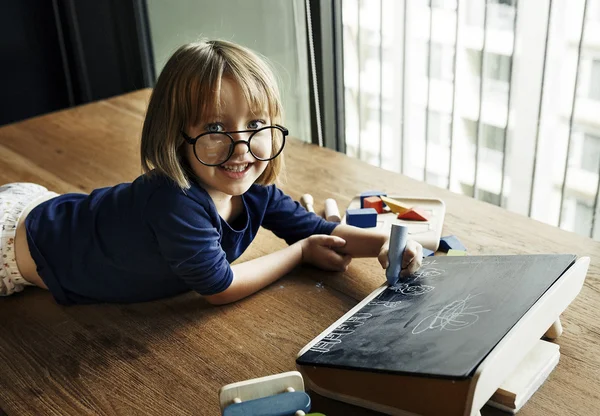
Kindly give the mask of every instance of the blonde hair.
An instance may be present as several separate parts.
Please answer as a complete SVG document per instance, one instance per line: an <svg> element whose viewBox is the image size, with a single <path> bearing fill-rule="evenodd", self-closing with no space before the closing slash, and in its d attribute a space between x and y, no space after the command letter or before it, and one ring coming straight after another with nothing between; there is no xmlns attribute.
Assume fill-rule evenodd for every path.
<svg viewBox="0 0 600 416"><path fill-rule="evenodd" d="M188 189L194 175L186 162L184 154L186 143L181 133L187 126L196 124L201 120L217 113L220 105L220 93L222 78L225 77L235 82L240 88L250 109L255 113L267 108L272 124L280 123L283 116L283 112L278 87L273 72L264 60L251 50L230 42L219 40L211 40L183 45L171 56L161 73L153 90L144 122L141 141L141 164L144 172L161 173L167 176L183 189ZM273 184L283 169L283 153L268 163L267 167L255 183L263 185Z"/></svg>

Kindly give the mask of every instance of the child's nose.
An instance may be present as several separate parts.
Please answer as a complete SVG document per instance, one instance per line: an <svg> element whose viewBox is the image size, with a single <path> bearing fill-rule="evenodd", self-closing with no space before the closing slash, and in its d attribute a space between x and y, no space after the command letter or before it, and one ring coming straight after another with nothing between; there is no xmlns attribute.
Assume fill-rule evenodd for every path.
<svg viewBox="0 0 600 416"><path fill-rule="evenodd" d="M235 137L237 134L234 137L235 143L234 144L234 149L233 154L236 155L243 155L249 152L249 145L246 139L247 138L241 138Z"/></svg>

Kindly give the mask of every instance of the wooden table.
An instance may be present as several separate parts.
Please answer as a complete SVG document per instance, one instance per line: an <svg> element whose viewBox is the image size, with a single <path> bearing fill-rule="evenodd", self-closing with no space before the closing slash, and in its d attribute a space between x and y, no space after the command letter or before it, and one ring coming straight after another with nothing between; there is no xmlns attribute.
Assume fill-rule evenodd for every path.
<svg viewBox="0 0 600 416"><path fill-rule="evenodd" d="M48 292L32 287L18 295L0 299L0 408L9 415L83 415L87 414L158 415L191 414L218 415L218 390L224 384L295 369L295 355L304 345L385 281L384 273L375 259L356 259L346 273L328 273L304 266L247 300L220 307L211 306L193 292L162 301L128 305L58 306ZM565 332L558 340L562 354L559 366L519 414L524 415L591 415L600 413L600 243L475 200L373 167L344 155L291 139L286 148L287 182L281 187L295 199L308 191L314 196L317 210L322 209L325 198L334 197L342 209L360 191L377 188L396 193L443 198L447 206L444 234L456 234L473 254L573 253L593 259L583 291L562 317ZM95 188L132 180L140 174L138 144L149 90L142 91L40 117L0 128L0 183L27 181L39 183L57 192L88 192ZM372 415L376 413L315 396L313 410L332 415ZM283 247L284 243L263 229L241 260L253 258ZM496 410L485 408L483 415L502 414Z"/></svg>

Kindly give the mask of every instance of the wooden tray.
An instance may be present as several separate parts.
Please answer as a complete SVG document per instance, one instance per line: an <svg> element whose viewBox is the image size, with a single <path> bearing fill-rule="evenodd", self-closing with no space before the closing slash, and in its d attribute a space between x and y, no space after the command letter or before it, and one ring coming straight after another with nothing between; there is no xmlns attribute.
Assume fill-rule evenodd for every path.
<svg viewBox="0 0 600 416"><path fill-rule="evenodd" d="M385 208L386 212L378 215L377 224L376 228L390 233L392 224L399 224L408 227L409 238L421 243L422 246L433 251L437 251L442 231L445 214L445 204L442 200L435 198L413 197L408 197L395 194L388 194L388 197L396 200L411 207L419 207L430 215L429 221L413 221L397 219L397 215ZM360 196L356 196L350 203L347 209L356 209L360 208ZM345 211L343 213L342 223L346 224Z"/></svg>

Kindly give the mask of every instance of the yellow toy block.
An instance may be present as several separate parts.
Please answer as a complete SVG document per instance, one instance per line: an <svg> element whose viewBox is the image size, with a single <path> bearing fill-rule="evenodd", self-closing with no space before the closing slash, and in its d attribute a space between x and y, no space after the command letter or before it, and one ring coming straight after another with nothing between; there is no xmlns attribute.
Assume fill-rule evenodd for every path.
<svg viewBox="0 0 600 416"><path fill-rule="evenodd" d="M378 197L389 207L391 211L397 214L402 214L412 208L413 207L407 206L394 199L386 197L382 195Z"/></svg>
<svg viewBox="0 0 600 416"><path fill-rule="evenodd" d="M447 256L466 256L467 254L467 252L462 250L449 249L447 253Z"/></svg>

